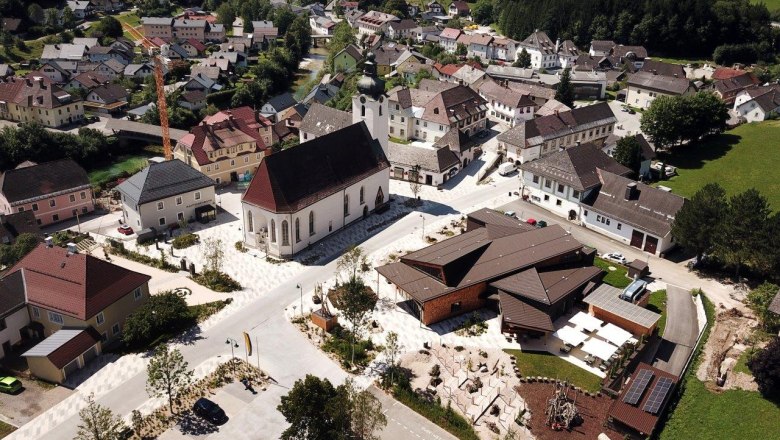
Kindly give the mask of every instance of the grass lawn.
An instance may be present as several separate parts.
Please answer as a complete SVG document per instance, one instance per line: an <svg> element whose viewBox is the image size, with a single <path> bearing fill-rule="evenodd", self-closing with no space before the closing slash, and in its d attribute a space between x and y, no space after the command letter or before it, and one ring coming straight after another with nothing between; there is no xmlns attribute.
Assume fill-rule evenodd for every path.
<svg viewBox="0 0 780 440"><path fill-rule="evenodd" d="M625 288L633 281L627 277L627 269L626 267L603 259L599 257L595 257L594 265L604 270L607 274L603 281L607 284L617 288ZM610 270L610 267L614 267L616 270Z"/></svg>
<svg viewBox="0 0 780 440"><path fill-rule="evenodd" d="M0 421L0 438L4 438L12 433L17 429L11 425L4 422Z"/></svg>
<svg viewBox="0 0 780 440"><path fill-rule="evenodd" d="M757 392L738 390L731 390L720 393L713 393L706 389L705 384L692 375L687 380L684 393L666 426L659 437L660 440L669 440L684 439L688 440L731 439L751 440L778 438L778 427L777 422L780 418L780 408L774 403L765 399Z"/></svg>
<svg viewBox="0 0 780 440"><path fill-rule="evenodd" d="M116 19L122 23L127 24L133 27L141 26L141 20L139 16L138 16L136 12L130 12L132 13L127 13L114 16Z"/></svg>
<svg viewBox="0 0 780 440"><path fill-rule="evenodd" d="M532 352L508 349L503 351L516 357L516 363L520 371L523 376L539 376L551 378L556 378L560 380L567 380L575 385L595 393L601 389L601 378L575 365L547 352Z"/></svg>
<svg viewBox="0 0 780 440"><path fill-rule="evenodd" d="M761 3L765 4L768 10L771 11L780 9L780 0L752 0L749 2L755 4L759 4Z"/></svg>
<svg viewBox="0 0 780 440"><path fill-rule="evenodd" d="M718 136L712 137L691 148L681 147L663 157L668 163L678 168L678 175L660 183L673 189L674 193L690 197L706 183L717 182L731 195L744 191L752 187L758 188L767 199L774 210L780 210L780 175L777 171L780 166L780 151L777 147L777 141L780 137L780 121L766 121L761 123L745 124Z"/></svg>
<svg viewBox="0 0 780 440"><path fill-rule="evenodd" d="M693 59L679 58L655 57L655 56L651 58L656 61L660 61L673 64L679 64L683 65L690 64L697 64L701 65L708 64L714 64L714 62L710 60L704 59Z"/></svg>
<svg viewBox="0 0 780 440"><path fill-rule="evenodd" d="M38 39L36 40L25 41L26 49L25 51L20 50L15 46L3 47L0 53L0 61L11 64L18 63L23 60L31 60L29 59L39 60L42 54L44 45L43 39Z"/></svg>
<svg viewBox="0 0 780 440"><path fill-rule="evenodd" d="M662 336L664 331L667 315L666 310L667 298L667 294L666 290L660 290L651 293L648 304L647 309L662 315L657 325L658 331L658 335Z"/></svg>
<svg viewBox="0 0 780 440"><path fill-rule="evenodd" d="M751 350L752 349L748 348L741 354L736 363L733 369L734 373L739 372L747 374L752 375L752 373L749 369L747 365L747 361L749 360L751 354Z"/></svg>
<svg viewBox="0 0 780 440"><path fill-rule="evenodd" d="M114 163L105 167L92 170L88 173L90 181L93 185L99 184L103 184L119 177L124 173L132 174L144 168L147 164L147 156L133 155L135 156L125 156L121 157Z"/></svg>

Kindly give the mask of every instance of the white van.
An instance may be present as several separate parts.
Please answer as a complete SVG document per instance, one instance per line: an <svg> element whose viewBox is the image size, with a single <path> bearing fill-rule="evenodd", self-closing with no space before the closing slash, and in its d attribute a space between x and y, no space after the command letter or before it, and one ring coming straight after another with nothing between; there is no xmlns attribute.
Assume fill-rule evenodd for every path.
<svg viewBox="0 0 780 440"><path fill-rule="evenodd" d="M506 162L501 164L500 164L498 168L498 173L503 176L509 175L517 170L517 168L514 162Z"/></svg>

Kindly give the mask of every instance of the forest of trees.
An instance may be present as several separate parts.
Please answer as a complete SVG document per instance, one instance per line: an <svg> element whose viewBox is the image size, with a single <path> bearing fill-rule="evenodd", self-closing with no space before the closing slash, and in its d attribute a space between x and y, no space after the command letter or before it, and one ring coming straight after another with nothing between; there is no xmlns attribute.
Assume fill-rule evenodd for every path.
<svg viewBox="0 0 780 440"><path fill-rule="evenodd" d="M770 14L764 4L753 4L748 0L661 0L657 1L635 0L537 0L533 1L513 0L506 2L495 2L492 9L493 21L497 22L502 32L509 37L522 40L536 29L545 30L552 39L572 39L578 46L586 47L592 39L612 39L621 44L643 45L652 53L660 54L710 57L717 47L726 44L739 44L744 43L755 45L757 53L770 57L780 41L780 31L772 29L770 25Z"/></svg>

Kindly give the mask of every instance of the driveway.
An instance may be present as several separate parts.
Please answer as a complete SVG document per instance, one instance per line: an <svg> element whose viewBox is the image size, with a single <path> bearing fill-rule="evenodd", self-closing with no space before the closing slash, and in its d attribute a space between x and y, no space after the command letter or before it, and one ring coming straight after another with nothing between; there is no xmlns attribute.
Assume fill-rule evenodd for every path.
<svg viewBox="0 0 780 440"><path fill-rule="evenodd" d="M615 125L614 134L620 137L641 133L640 124L641 113L630 114L623 111L623 107L624 103L616 100L609 101L609 105L618 120L617 124Z"/></svg>
<svg viewBox="0 0 780 440"><path fill-rule="evenodd" d="M682 372L689 357L695 346L698 335L697 316L696 309L690 291L673 285L667 285L667 319L664 333L654 359L653 365L662 370L679 376Z"/></svg>
<svg viewBox="0 0 780 440"><path fill-rule="evenodd" d="M27 379L20 379L25 387L21 393L13 395L0 393L0 420L17 427L23 425L66 398L73 392L65 387L51 385Z"/></svg>

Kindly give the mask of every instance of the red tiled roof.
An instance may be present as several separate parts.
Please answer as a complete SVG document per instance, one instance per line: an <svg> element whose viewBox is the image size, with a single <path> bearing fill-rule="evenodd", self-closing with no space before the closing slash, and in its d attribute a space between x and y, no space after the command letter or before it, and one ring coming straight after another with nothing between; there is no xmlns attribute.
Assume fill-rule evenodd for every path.
<svg viewBox="0 0 780 440"><path fill-rule="evenodd" d="M58 247L47 248L45 244L40 244L7 273L11 274L19 270L23 271L28 302L32 304L83 320L87 320L126 295L149 281L150 276L132 271L91 256L77 253L69 255L66 249Z"/></svg>
<svg viewBox="0 0 780 440"><path fill-rule="evenodd" d="M54 366L61 369L69 363L96 344L101 340L99 333L92 327L88 327L79 334L49 354L47 357Z"/></svg>
<svg viewBox="0 0 780 440"><path fill-rule="evenodd" d="M246 120L228 116L228 118L219 122L209 123L203 123L191 129L190 133L193 137L187 137L187 143L191 140L191 144L185 143L183 138L180 143L191 150L199 165L205 165L220 159L211 160L208 156L208 152L248 142L255 142L255 150L247 150L247 153L264 151L266 147L258 131L250 127Z"/></svg>
<svg viewBox="0 0 780 440"><path fill-rule="evenodd" d="M723 80L732 78L738 76L742 75L747 72L745 70L722 67L718 67L720 68L716 68L712 75L712 80Z"/></svg>
<svg viewBox="0 0 780 440"><path fill-rule="evenodd" d="M190 38L186 40L186 42L196 49L198 52L202 52L206 50L206 46L204 44L197 40L193 38Z"/></svg>

